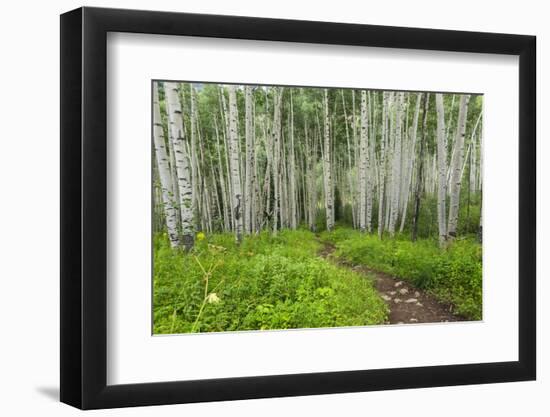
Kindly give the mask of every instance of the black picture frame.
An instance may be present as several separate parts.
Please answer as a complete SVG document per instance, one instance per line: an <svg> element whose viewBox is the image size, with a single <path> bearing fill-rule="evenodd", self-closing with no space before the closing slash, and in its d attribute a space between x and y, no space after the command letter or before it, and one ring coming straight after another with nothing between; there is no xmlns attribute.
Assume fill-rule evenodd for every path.
<svg viewBox="0 0 550 417"><path fill-rule="evenodd" d="M61 401L82 409L90 409L320 394L535 380L536 375L536 234L536 38L531 36L333 23L259 18L97 8L83 7L61 15L61 307ZM119 385L107 385L107 283L107 110L106 40L108 32L118 32L295 42L514 55L519 56L519 302L519 361L506 362L281 375Z"/></svg>

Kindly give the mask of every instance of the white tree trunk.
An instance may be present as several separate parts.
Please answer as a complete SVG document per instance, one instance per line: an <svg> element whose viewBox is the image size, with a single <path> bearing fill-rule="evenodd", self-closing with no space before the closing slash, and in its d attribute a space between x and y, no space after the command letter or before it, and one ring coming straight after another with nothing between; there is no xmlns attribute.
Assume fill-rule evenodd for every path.
<svg viewBox="0 0 550 417"><path fill-rule="evenodd" d="M273 176L274 188L273 192L274 196L273 215L273 232L276 233L278 229L278 222L280 215L280 198L281 194L280 189L281 189L280 182L280 152L281 130L281 118L282 96L282 87L274 87L274 109L273 132Z"/></svg>
<svg viewBox="0 0 550 417"><path fill-rule="evenodd" d="M166 102L168 111L173 148L175 153L176 170L178 178L178 187L180 204L182 236L184 248L188 251L194 246L194 236L193 213L192 207L193 201L190 166L190 157L187 150L187 143L183 122L183 117L181 103L179 97L179 92L178 83L166 82L165 87Z"/></svg>
<svg viewBox="0 0 550 417"><path fill-rule="evenodd" d="M328 89L324 89L324 155L323 159L324 163L324 179L325 197L326 219L326 227L328 231L332 231L334 224L334 212L333 189L333 185L331 161L330 125L328 101Z"/></svg>
<svg viewBox="0 0 550 417"><path fill-rule="evenodd" d="M438 177L438 196L437 200L439 235L439 239L440 247L445 247L447 239L446 224L446 187L447 183L446 179L447 167L446 165L447 157L445 134L445 113L442 94L436 93L435 97L436 101L437 121L437 155Z"/></svg>
<svg viewBox="0 0 550 417"><path fill-rule="evenodd" d="M361 90L361 120L360 137L359 160L359 227L361 232L365 232L367 229L367 178L369 153L368 146L368 124L367 101L367 95L365 90Z"/></svg>
<svg viewBox="0 0 550 417"><path fill-rule="evenodd" d="M468 95L461 95L460 100L459 111L454 148L454 154L452 170L452 174L450 196L450 202L448 224L447 232L448 238L452 239L456 238L460 199L460 195L462 172L462 168L464 156L464 141L466 126L468 107L470 96Z"/></svg>
<svg viewBox="0 0 550 417"><path fill-rule="evenodd" d="M245 129L246 151L245 193L245 215L246 233L252 233L255 229L255 214L256 210L255 205L255 191L256 187L255 180L255 138L253 114L252 110L253 102L252 86L246 85L244 89L245 95Z"/></svg>
<svg viewBox="0 0 550 417"><path fill-rule="evenodd" d="M232 210L234 214L235 228L235 235L236 243L239 244L242 242L243 228L243 202L241 186L239 151L238 143L239 139L237 123L238 123L238 115L236 93L236 88L233 84L228 87L229 93L229 133L230 155L230 166L232 189Z"/></svg>
<svg viewBox="0 0 550 417"><path fill-rule="evenodd" d="M369 234L372 230L372 220L373 186L375 175L375 168L376 164L374 156L374 115L375 113L371 98L371 91L368 92L367 121L367 140L366 177L366 186L367 190L366 199L366 227Z"/></svg>
<svg viewBox="0 0 550 417"><path fill-rule="evenodd" d="M420 109L420 105L422 98L422 93L417 93L417 97L411 135L411 141L409 153L408 158L407 171L405 181L403 196L403 206L401 223L400 228L400 232L403 232L406 218L408 202L411 187L413 168L416 153L415 150L419 115Z"/></svg>
<svg viewBox="0 0 550 417"><path fill-rule="evenodd" d="M343 107L344 116L344 120L346 135L347 153L348 165L347 176L349 189L350 201L352 216L352 224L354 228L357 226L356 221L355 209L356 201L355 191L353 185L352 177L353 163L352 165L351 150L350 137L348 125L348 118L344 94L344 90L341 90L342 103Z"/></svg>
<svg viewBox="0 0 550 417"><path fill-rule="evenodd" d="M153 115L153 134L155 153L161 185L161 191L166 224L168 236L172 247L178 247L180 243L177 227L177 211L173 191L172 179L164 134L164 130L162 124L158 94L158 86L156 81L153 85L153 104L154 108Z"/></svg>
<svg viewBox="0 0 550 417"><path fill-rule="evenodd" d="M476 136L477 128L479 124L482 117L483 112L481 110L477 120L472 132L471 143L471 163L469 177L470 184L470 188L473 192L477 191L477 180L476 182L477 174L477 164L478 160L477 155L477 143Z"/></svg>
<svg viewBox="0 0 550 417"><path fill-rule="evenodd" d="M295 161L294 126L294 122L293 103L292 90L290 90L290 124L289 128L290 132L290 140L289 169L289 181L290 216L290 226L294 231L297 227L297 206L296 185L295 170L296 172Z"/></svg>
<svg viewBox="0 0 550 417"><path fill-rule="evenodd" d="M378 235L381 239L384 228L384 205L386 164L386 149L387 115L387 93L383 91L382 96L383 103L382 108L382 128L380 146L380 159L379 182L379 196L378 219Z"/></svg>
<svg viewBox="0 0 550 417"><path fill-rule="evenodd" d="M395 227L399 211L399 202L401 178L401 150L402 128L402 114L404 98L404 92L398 92L395 104L395 126L393 158L392 183L392 194L390 216L388 229L391 237L393 237L395 233Z"/></svg>
<svg viewBox="0 0 550 417"><path fill-rule="evenodd" d="M199 188L201 181L197 153L197 130L198 132L197 123L197 107L196 96L193 84L189 84L191 101L190 110L190 143L191 179L193 191L193 212L198 219L204 221L204 218L201 207L201 198Z"/></svg>
<svg viewBox="0 0 550 417"><path fill-rule="evenodd" d="M226 158L222 159L220 149L224 144L220 141L218 128L217 123L215 118L214 120L215 124L216 144L217 153L218 159L219 182L219 186L221 190L222 201L223 207L223 228L225 232L231 230L231 217L229 213L229 209L228 194L225 175L224 176L225 159Z"/></svg>

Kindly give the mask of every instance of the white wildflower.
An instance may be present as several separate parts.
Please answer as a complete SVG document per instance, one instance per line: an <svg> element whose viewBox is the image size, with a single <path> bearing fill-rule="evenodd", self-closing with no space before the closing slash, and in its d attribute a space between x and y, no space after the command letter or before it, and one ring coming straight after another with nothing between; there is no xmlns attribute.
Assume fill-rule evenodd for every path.
<svg viewBox="0 0 550 417"><path fill-rule="evenodd" d="M211 293L206 297L206 301L211 304L215 304L221 301L220 300L220 299L216 293Z"/></svg>

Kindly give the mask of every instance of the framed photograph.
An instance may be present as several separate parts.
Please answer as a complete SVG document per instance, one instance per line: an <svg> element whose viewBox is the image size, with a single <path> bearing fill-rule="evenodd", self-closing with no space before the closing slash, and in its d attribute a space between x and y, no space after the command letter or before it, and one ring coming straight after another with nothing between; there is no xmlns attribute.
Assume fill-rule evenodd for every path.
<svg viewBox="0 0 550 417"><path fill-rule="evenodd" d="M535 36L516 35L84 7L61 15L61 401L82 409L104 408L533 380L536 374Z"/></svg>

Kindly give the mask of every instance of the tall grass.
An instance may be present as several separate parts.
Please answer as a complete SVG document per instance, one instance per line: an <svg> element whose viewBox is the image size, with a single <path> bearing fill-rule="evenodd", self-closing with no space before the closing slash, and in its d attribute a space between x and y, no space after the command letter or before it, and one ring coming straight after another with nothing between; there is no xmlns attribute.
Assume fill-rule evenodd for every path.
<svg viewBox="0 0 550 417"><path fill-rule="evenodd" d="M427 290L440 300L452 304L455 308L455 312L471 320L480 320L482 316L482 256L481 245L472 238L456 240L447 250L441 250L435 239L423 239L413 243L404 236L398 236L394 239L380 239L375 235L361 234L360 232L345 228L338 228L331 233L323 232L322 238L337 245L336 255L356 264L361 264L409 281L416 286Z"/></svg>
<svg viewBox="0 0 550 417"><path fill-rule="evenodd" d="M274 236L266 232L245 238L240 248L235 245L233 236L229 234L216 234L197 241L196 248L189 254L171 249L165 235L159 234L154 238L154 333L174 333L307 328L366 325L383 323L387 316L387 309L370 282L360 275L334 265L318 257L319 244L312 233L304 230L292 231L286 230Z"/></svg>

